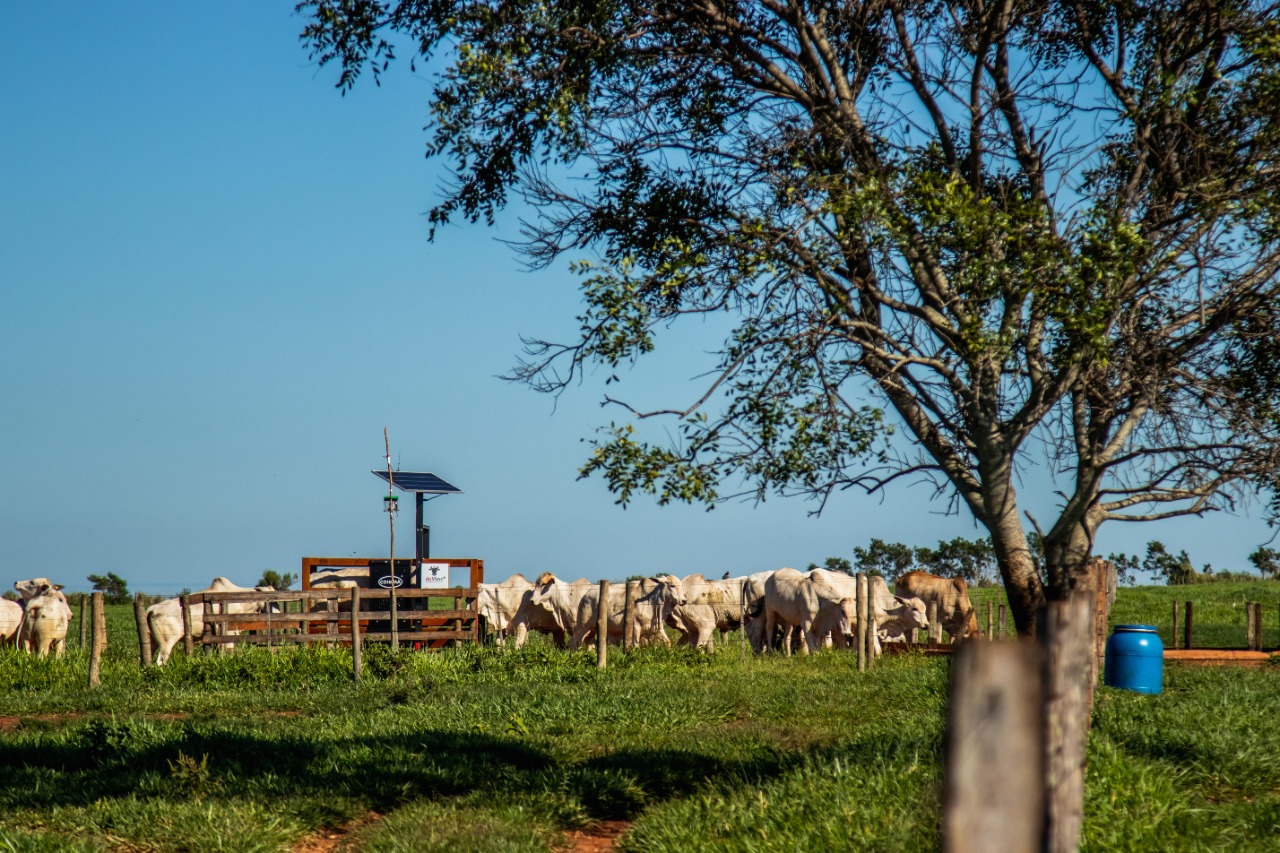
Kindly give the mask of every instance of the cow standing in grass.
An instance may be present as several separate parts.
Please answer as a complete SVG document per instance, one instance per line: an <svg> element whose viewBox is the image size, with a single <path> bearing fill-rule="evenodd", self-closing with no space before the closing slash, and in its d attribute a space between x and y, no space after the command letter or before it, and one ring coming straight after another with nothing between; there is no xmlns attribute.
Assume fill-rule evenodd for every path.
<svg viewBox="0 0 1280 853"><path fill-rule="evenodd" d="M156 665L162 665L168 660L176 643L184 638L184 631L181 602L178 597L156 603L147 609L147 623L151 633ZM208 592L235 592L274 591L273 587L239 587L224 577L217 577L207 588L191 594L193 596ZM263 612L263 604L259 602L230 602L223 604L225 613L236 614ZM191 631L193 636L201 636L204 630L204 603L194 603L190 606ZM232 630L227 633L240 633Z"/></svg>
<svg viewBox="0 0 1280 853"><path fill-rule="evenodd" d="M63 585L52 583L47 577L14 582L14 587L24 600L23 614L16 639L17 646L45 657L51 652L59 658L65 651L65 642L70 622L75 617L63 592Z"/></svg>
<svg viewBox="0 0 1280 853"><path fill-rule="evenodd" d="M918 570L905 573L895 581L895 592L900 596L919 599L927 606L933 602L937 607L937 618L941 626L951 637L952 644L980 635L975 613L969 597L965 581L960 578L944 578Z"/></svg>

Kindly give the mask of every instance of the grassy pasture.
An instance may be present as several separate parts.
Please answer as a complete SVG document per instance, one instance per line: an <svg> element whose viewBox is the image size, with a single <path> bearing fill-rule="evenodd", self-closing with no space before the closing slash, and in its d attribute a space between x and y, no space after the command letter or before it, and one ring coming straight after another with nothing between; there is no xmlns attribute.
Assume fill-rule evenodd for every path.
<svg viewBox="0 0 1280 853"><path fill-rule="evenodd" d="M845 653L823 653L807 659L745 658L733 642L712 654L646 649L627 657L615 653L604 673L587 651L572 655L534 643L519 653L467 648L426 656L368 648L365 683L353 685L347 652L318 648L187 658L180 653L162 670L139 669L130 607L109 611L111 641L99 691L86 689L87 654L74 648L62 661L41 661L0 649L0 850L285 850L315 831L346 826L346 850L518 851L556 849L569 831L602 819L631 822L620 848L630 851L936 850L947 661L909 656L885 659L864 675ZM1085 844L1087 850L1280 850L1280 668L1199 669L1170 666L1163 696L1147 697L1101 689L1090 746ZM1118 619L1159 624L1173 595L1159 590L1120 590ZM1261 590L1193 588L1192 593L1219 595L1225 620L1235 596L1271 602Z"/></svg>

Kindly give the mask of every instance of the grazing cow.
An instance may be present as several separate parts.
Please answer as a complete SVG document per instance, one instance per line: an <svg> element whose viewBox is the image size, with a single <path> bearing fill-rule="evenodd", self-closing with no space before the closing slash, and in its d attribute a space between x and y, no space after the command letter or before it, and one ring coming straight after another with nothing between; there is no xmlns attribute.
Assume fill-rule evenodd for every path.
<svg viewBox="0 0 1280 853"><path fill-rule="evenodd" d="M671 575L661 575L640 581L640 597L633 602L635 640L655 639L669 647L670 641L662 627L673 610L685 602L682 581ZM580 597L576 619L576 628L568 648L573 650L595 637L600 603L598 585L594 585ZM607 639L616 642L622 641L625 616L625 583L611 585L607 609Z"/></svg>
<svg viewBox="0 0 1280 853"><path fill-rule="evenodd" d="M919 570L906 573L895 581L895 591L899 596L917 598L925 604L936 603L938 621L951 637L953 644L972 637L980 636L976 616L969 597L965 580L958 578L942 578Z"/></svg>
<svg viewBox="0 0 1280 853"><path fill-rule="evenodd" d="M173 598L156 603L147 609L147 620L152 637L152 645L155 650L155 662L157 666L164 664L169 658L174 647L183 637L183 618L180 598ZM216 577L209 586L190 595L208 592L274 591L272 587L239 587L224 577ZM238 614L263 612L263 605L258 602L228 602L223 605L226 613ZM191 614L191 631L193 636L200 636L204 632L203 603L192 603L190 608Z"/></svg>
<svg viewBox="0 0 1280 853"><path fill-rule="evenodd" d="M741 580L741 596L746 608L745 613L746 631L753 650L758 653L763 651L766 644L764 609L765 583L774 572L769 570L754 573Z"/></svg>
<svg viewBox="0 0 1280 853"><path fill-rule="evenodd" d="M743 621L742 585L744 580L722 579L718 581L708 581L702 574L692 574L683 579L682 583L685 599L685 603L674 608L668 623L682 633L679 642L699 648L714 649L714 631L719 630L722 635L741 626Z"/></svg>
<svg viewBox="0 0 1280 853"><path fill-rule="evenodd" d="M856 618L856 591L851 595L847 585L831 572L817 569L807 575L785 567L773 573L765 582L764 609L766 638L772 637L775 626L781 622L800 627L802 634L801 655L815 651L828 633L837 632L843 637L851 636L853 623ZM785 654L790 654L790 642L784 642ZM764 650L768 651L770 643L764 643Z"/></svg>
<svg viewBox="0 0 1280 853"><path fill-rule="evenodd" d="M12 643L16 645L20 628L22 624L24 612L22 606L17 602L0 598L0 646Z"/></svg>

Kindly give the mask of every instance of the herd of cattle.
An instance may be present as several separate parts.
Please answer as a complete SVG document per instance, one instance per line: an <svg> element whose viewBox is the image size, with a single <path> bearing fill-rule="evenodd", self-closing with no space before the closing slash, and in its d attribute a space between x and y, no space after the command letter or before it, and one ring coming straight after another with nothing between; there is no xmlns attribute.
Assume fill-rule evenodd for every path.
<svg viewBox="0 0 1280 853"><path fill-rule="evenodd" d="M784 567L739 578L709 580L698 573L685 578L661 574L635 582L628 646L672 642L665 628L673 628L680 643L711 649L716 635L744 627L753 649L764 654L777 647L790 655L793 644L804 655L823 646L852 647L858 609L858 589L853 576L817 568L805 573ZM582 579L568 583L545 571L532 582L519 573L500 583L480 585L477 610L501 643L509 639L519 648L531 631L550 635L557 646L575 649L595 639L601 605L599 584ZM905 641L914 629L927 629L929 607L936 606L936 619L954 642L978 635L977 621L964 581L912 571L897 579L892 593L883 577L869 576L876 652L882 643ZM14 583L22 603L0 599L0 644L11 642L38 655L62 654L72 613L61 585L39 578ZM163 665L185 633L179 598L154 603L146 612L156 663ZM607 601L607 641L619 644L624 638L627 584L612 584ZM311 575L311 589L368 587L367 569L343 569ZM271 591L271 587L240 587L219 576L202 592ZM198 637L203 631L203 604L191 605L191 632ZM228 612L260 612L261 602L228 603Z"/></svg>

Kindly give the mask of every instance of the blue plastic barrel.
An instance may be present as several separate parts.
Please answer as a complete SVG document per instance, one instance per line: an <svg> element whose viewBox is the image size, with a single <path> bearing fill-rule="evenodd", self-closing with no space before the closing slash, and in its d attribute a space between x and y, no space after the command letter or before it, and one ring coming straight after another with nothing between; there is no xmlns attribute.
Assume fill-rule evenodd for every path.
<svg viewBox="0 0 1280 853"><path fill-rule="evenodd" d="M1163 645L1154 625L1116 625L1106 644L1104 680L1105 685L1147 694L1158 694L1162 692L1163 667Z"/></svg>

